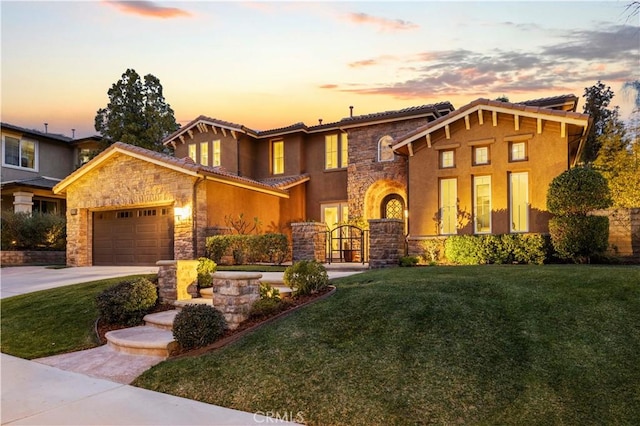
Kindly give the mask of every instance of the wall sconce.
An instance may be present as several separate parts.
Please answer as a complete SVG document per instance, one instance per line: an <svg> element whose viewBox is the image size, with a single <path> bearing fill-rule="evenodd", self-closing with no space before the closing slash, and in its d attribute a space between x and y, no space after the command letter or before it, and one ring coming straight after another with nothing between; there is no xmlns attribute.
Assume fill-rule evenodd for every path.
<svg viewBox="0 0 640 426"><path fill-rule="evenodd" d="M190 210L189 206L185 206L181 207L176 206L175 208L174 206L174 214L176 218L176 219L181 220L188 218L190 215Z"/></svg>
<svg viewBox="0 0 640 426"><path fill-rule="evenodd" d="M409 213L408 209L405 209L404 211L404 215L405 219L408 218L409 214Z"/></svg>

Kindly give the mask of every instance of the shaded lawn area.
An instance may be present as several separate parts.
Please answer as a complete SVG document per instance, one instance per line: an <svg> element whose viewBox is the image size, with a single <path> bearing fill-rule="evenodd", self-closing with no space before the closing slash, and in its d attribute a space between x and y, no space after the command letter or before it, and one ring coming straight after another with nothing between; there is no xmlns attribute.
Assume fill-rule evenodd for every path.
<svg viewBox="0 0 640 426"><path fill-rule="evenodd" d="M98 315L95 303L96 296L105 289L132 277L119 277L116 278L66 286L7 298L0 301L0 315L1 341L0 350L4 353L27 359L31 359L91 348L99 345L93 328ZM140 275L151 278L156 275Z"/></svg>
<svg viewBox="0 0 640 426"><path fill-rule="evenodd" d="M373 271L337 280L337 294L261 329L229 347L202 356L172 360L157 365L135 381L137 386L251 412L272 412L311 424L426 424L430 423L495 424L634 424L640 417L640 267L551 265L547 266L500 266L401 268Z"/></svg>

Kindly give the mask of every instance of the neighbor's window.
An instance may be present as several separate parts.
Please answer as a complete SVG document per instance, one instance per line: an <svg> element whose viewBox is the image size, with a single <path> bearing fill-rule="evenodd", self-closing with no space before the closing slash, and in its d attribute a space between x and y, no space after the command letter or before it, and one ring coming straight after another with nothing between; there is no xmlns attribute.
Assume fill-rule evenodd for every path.
<svg viewBox="0 0 640 426"><path fill-rule="evenodd" d="M510 173L510 220L511 224L510 228L511 232L528 232L529 228L529 223L528 219L529 215L529 195L528 172Z"/></svg>
<svg viewBox="0 0 640 426"><path fill-rule="evenodd" d="M341 136L341 151L340 166L345 169L348 165L348 134L346 133L342 133Z"/></svg>
<svg viewBox="0 0 640 426"><path fill-rule="evenodd" d="M474 178L474 229L475 233L491 233L491 176L479 176Z"/></svg>
<svg viewBox="0 0 640 426"><path fill-rule="evenodd" d="M216 167L221 165L221 141L219 140L214 140L212 146L213 144L213 166Z"/></svg>
<svg viewBox="0 0 640 426"><path fill-rule="evenodd" d="M451 168L455 167L454 155L455 151L451 150L446 150L444 151L440 151L440 164L441 168Z"/></svg>
<svg viewBox="0 0 640 426"><path fill-rule="evenodd" d="M394 161L394 153L392 149L393 142L393 138L388 135L381 137L378 143L378 162Z"/></svg>
<svg viewBox="0 0 640 426"><path fill-rule="evenodd" d="M325 135L325 169L334 169L338 167L338 137L337 133L332 135Z"/></svg>
<svg viewBox="0 0 640 426"><path fill-rule="evenodd" d="M489 146L479 146L473 148L473 159L474 165L480 165L489 164Z"/></svg>
<svg viewBox="0 0 640 426"><path fill-rule="evenodd" d="M209 146L208 142L202 142L200 145L200 163L203 165L208 166L209 164L209 149L208 151Z"/></svg>
<svg viewBox="0 0 640 426"><path fill-rule="evenodd" d="M34 141L25 140L7 136L3 138L4 150L3 165L9 166L13 166L32 170L36 170L37 152L37 143Z"/></svg>
<svg viewBox="0 0 640 426"><path fill-rule="evenodd" d="M526 142L510 142L510 161L523 161L527 159L526 146Z"/></svg>
<svg viewBox="0 0 640 426"><path fill-rule="evenodd" d="M195 162L197 162L197 145L195 144L191 144L189 145L188 146L188 156Z"/></svg>
<svg viewBox="0 0 640 426"><path fill-rule="evenodd" d="M440 179L440 235L457 234L457 178L452 178L450 179Z"/></svg>
<svg viewBox="0 0 640 426"><path fill-rule="evenodd" d="M284 141L280 140L281 141L272 141L272 174L284 174Z"/></svg>

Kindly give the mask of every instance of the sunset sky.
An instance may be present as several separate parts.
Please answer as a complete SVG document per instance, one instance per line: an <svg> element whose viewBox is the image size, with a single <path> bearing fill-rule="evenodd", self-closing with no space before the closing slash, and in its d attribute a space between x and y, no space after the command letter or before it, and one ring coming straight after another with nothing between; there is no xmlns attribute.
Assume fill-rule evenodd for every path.
<svg viewBox="0 0 640 426"><path fill-rule="evenodd" d="M581 112L583 90L601 80L615 91L614 104L621 106L624 119L631 111L631 101L620 91L623 82L640 79L640 25L638 15L632 17L624 10L628 0L600 2L514 2L492 1L458 2L338 2L96 1L4 1L0 1L1 25L1 121L42 131L46 121L50 132L82 137L92 135L96 111L108 104L107 91L128 68L158 77L179 124L184 124L201 114L263 130L303 121L308 125L337 120L348 115L351 104L356 115L448 101L458 108L479 97L494 99L505 94L513 102L572 93L582 98L577 111Z"/></svg>

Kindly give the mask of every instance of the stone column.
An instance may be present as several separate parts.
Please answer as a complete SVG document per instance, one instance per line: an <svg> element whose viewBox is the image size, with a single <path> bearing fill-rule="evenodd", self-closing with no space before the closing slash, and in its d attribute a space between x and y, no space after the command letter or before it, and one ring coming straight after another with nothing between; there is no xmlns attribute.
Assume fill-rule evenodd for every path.
<svg viewBox="0 0 640 426"><path fill-rule="evenodd" d="M33 208L33 193L27 192L13 192L14 200L14 213L31 213Z"/></svg>
<svg viewBox="0 0 640 426"><path fill-rule="evenodd" d="M198 260L162 260L155 263L159 267L158 276L159 298L162 303L172 303L177 300L187 300L192 299L193 295L197 293L197 272Z"/></svg>
<svg viewBox="0 0 640 426"><path fill-rule="evenodd" d="M326 261L326 245L327 243L326 224L317 222L303 222L299 223L292 223L292 254L293 262L304 260L314 260L323 263Z"/></svg>
<svg viewBox="0 0 640 426"><path fill-rule="evenodd" d="M223 314L230 329L236 329L240 323L246 320L249 316L249 312L253 303L260 298L259 290L262 274L258 273L226 272L217 272L212 275L213 279L213 306Z"/></svg>
<svg viewBox="0 0 640 426"><path fill-rule="evenodd" d="M370 235L370 240L369 263L371 269L398 266L400 258L404 255L405 250L404 223L401 219L369 219Z"/></svg>

